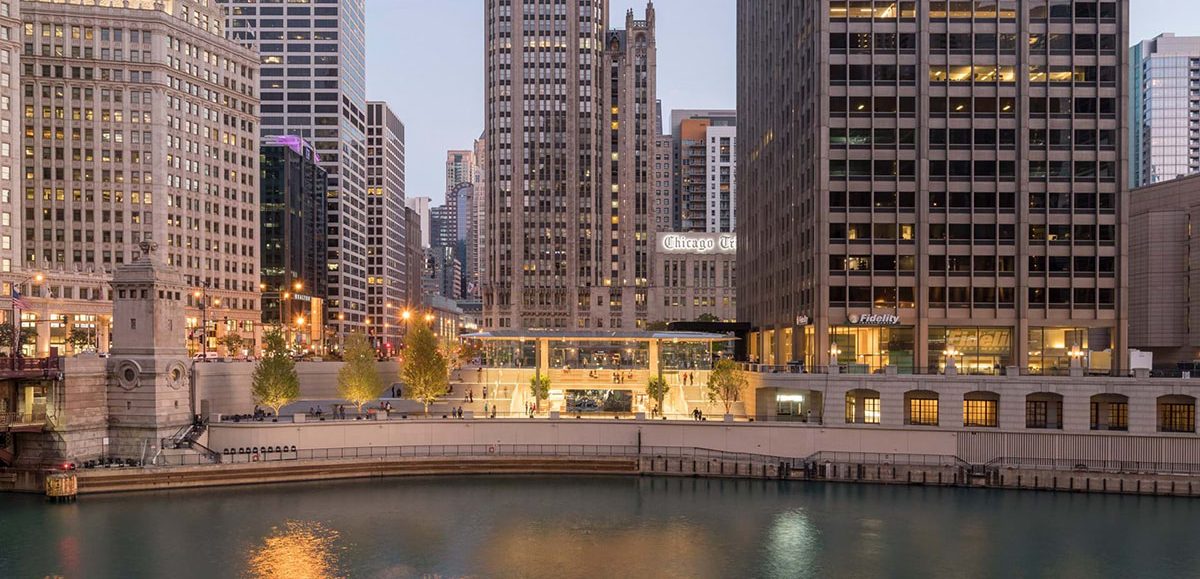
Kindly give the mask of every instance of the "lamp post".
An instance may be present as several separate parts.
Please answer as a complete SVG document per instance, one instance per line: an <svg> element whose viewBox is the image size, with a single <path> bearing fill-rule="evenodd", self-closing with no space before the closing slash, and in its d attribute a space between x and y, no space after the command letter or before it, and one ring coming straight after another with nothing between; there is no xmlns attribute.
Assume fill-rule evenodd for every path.
<svg viewBox="0 0 1200 579"><path fill-rule="evenodd" d="M202 316L200 332L201 350L202 359L207 359L207 290L210 286L209 281L205 280L200 283L200 289L193 292L193 297L199 299L199 306Z"/></svg>

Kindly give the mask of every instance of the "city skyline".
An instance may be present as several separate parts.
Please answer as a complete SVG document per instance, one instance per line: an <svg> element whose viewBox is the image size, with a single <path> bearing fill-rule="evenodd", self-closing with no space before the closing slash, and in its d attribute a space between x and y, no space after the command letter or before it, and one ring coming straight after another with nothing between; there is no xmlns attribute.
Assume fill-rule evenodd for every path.
<svg viewBox="0 0 1200 579"><path fill-rule="evenodd" d="M406 190L409 196L430 196L434 206L444 202L444 165L446 150L468 149L483 129L483 5L475 0L453 0L433 3L371 0L367 4L367 26L368 98L389 102L405 124L409 146ZM655 0L654 5L660 20L659 96L666 116L674 109L697 108L735 108L734 2L730 0ZM642 0L613 0L610 4L611 24L620 24L629 8L640 14L646 3ZM410 79L435 79L436 90L414 90ZM424 22L459 22L448 35L443 28L415 24ZM405 57L419 53L421 58Z"/></svg>

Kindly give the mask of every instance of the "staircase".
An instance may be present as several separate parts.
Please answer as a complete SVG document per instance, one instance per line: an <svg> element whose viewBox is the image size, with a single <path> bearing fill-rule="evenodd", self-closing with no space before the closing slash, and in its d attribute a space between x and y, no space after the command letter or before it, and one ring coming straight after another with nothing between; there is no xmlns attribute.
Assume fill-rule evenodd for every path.
<svg viewBox="0 0 1200 579"><path fill-rule="evenodd" d="M221 462L220 454L198 442L199 438L207 431L207 419L202 419L180 428L174 435L161 441L160 449L158 455L162 455L162 450L180 450L185 449L194 451L214 463Z"/></svg>

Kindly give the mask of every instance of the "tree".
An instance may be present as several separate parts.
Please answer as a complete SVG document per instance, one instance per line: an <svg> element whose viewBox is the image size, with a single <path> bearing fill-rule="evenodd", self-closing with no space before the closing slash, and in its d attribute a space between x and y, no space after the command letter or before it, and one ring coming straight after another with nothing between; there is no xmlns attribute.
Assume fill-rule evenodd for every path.
<svg viewBox="0 0 1200 579"><path fill-rule="evenodd" d="M438 340L427 324L415 322L407 335L400 375L401 380L404 384L404 395L423 404L424 411L427 415L430 404L447 391L449 380L448 360L439 347Z"/></svg>
<svg viewBox="0 0 1200 579"><path fill-rule="evenodd" d="M707 393L710 403L720 401L724 407L726 415L730 414L730 410L733 404L739 400L743 389L747 386L747 381L742 372L733 360L727 359L720 359L716 363L708 378L707 387Z"/></svg>
<svg viewBox="0 0 1200 579"><path fill-rule="evenodd" d="M711 313L701 313L696 319L697 322L719 322L720 320L717 316Z"/></svg>
<svg viewBox="0 0 1200 579"><path fill-rule="evenodd" d="M226 334L219 339L218 343L226 348L227 355L233 356L240 349L244 342L244 339L239 334L230 332Z"/></svg>
<svg viewBox="0 0 1200 579"><path fill-rule="evenodd" d="M288 352L285 338L280 330L274 328L264 335L264 347L263 356L257 363L252 378L252 395L255 403L270 407L277 416L281 408L299 397L299 383L294 362Z"/></svg>
<svg viewBox="0 0 1200 579"><path fill-rule="evenodd" d="M669 393L670 388L665 379L657 376L650 378L646 391L648 395L657 402L657 407L660 414L664 409L664 402L665 396Z"/></svg>
<svg viewBox="0 0 1200 579"><path fill-rule="evenodd" d="M75 352L80 352L94 348L92 333L88 329L80 327L73 327L65 340L73 347Z"/></svg>
<svg viewBox="0 0 1200 579"><path fill-rule="evenodd" d="M669 329L668 322L664 321L655 321L647 324L646 329L648 331L665 331Z"/></svg>
<svg viewBox="0 0 1200 579"><path fill-rule="evenodd" d="M0 324L0 347L11 350L14 342L13 333L14 329L10 322L7 324ZM17 333L19 341L16 348L19 350L21 346L27 345L32 343L36 334L31 329L21 328Z"/></svg>
<svg viewBox="0 0 1200 579"><path fill-rule="evenodd" d="M386 388L376 369L376 352L365 335L360 332L354 332L346 338L343 348L343 366L338 373L338 391L341 397L354 404L360 413L364 404L379 397Z"/></svg>
<svg viewBox="0 0 1200 579"><path fill-rule="evenodd" d="M548 376L541 375L532 377L530 383L532 393L535 398L535 410L540 411L540 402L548 398L550 389L550 380Z"/></svg>

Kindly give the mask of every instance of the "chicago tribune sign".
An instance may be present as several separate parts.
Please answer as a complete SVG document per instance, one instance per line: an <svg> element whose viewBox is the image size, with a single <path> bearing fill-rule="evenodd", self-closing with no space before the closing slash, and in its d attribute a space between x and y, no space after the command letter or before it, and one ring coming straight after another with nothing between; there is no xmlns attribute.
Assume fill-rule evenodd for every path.
<svg viewBox="0 0 1200 579"><path fill-rule="evenodd" d="M736 234L726 233L659 233L658 238L658 244L659 250L668 253L736 253Z"/></svg>
<svg viewBox="0 0 1200 579"><path fill-rule="evenodd" d="M900 322L898 315L892 314L852 314L848 316L848 320L851 325L876 325L881 326L898 325Z"/></svg>

